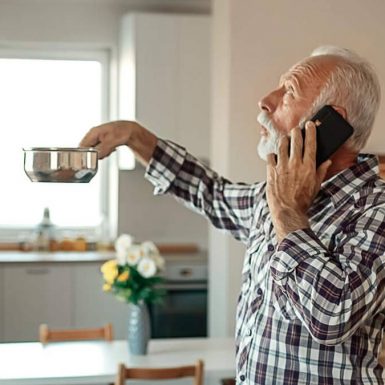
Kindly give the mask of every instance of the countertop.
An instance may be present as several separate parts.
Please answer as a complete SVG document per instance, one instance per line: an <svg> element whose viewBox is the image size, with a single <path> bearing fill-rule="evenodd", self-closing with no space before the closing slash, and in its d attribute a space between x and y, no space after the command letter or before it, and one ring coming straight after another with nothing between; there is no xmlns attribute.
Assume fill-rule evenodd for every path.
<svg viewBox="0 0 385 385"><path fill-rule="evenodd" d="M34 252L12 251L0 251L0 264L5 263L9 264L18 263L59 263L80 262L84 263L91 262L103 262L116 257L114 251L99 251L77 252L73 251L59 252ZM172 262L174 259L179 261L182 259L187 261L190 263L206 261L207 259L207 254L205 251L190 253L187 252L183 253L174 252L170 253L160 253L165 258L167 262Z"/></svg>
<svg viewBox="0 0 385 385"><path fill-rule="evenodd" d="M94 251L86 252L34 252L12 251L2 251L0 254L0 263L22 263L45 262L58 262L62 263L69 262L102 262L115 257L115 253L111 251L101 252Z"/></svg>

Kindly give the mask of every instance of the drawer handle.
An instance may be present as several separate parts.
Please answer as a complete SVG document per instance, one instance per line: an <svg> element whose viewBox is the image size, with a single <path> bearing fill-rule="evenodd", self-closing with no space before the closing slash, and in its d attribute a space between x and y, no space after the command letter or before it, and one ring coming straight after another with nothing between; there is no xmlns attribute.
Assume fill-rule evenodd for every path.
<svg viewBox="0 0 385 385"><path fill-rule="evenodd" d="M180 270L180 275L184 277L191 277L193 273L192 269L186 268Z"/></svg>

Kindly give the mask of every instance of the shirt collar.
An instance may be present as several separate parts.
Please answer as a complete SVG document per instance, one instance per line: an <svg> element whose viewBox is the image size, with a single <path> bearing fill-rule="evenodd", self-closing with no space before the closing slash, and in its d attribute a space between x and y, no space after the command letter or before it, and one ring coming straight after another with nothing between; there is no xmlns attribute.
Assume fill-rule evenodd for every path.
<svg viewBox="0 0 385 385"><path fill-rule="evenodd" d="M322 183L320 192L329 196L334 206L339 205L358 191L371 180L378 179L379 177L379 162L377 156L370 154L358 154L357 163L349 168L342 171L326 181Z"/></svg>

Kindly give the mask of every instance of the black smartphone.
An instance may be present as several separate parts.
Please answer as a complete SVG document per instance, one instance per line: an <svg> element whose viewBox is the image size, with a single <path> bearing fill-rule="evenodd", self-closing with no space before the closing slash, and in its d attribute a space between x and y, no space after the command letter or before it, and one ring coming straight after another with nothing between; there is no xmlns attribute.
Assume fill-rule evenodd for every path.
<svg viewBox="0 0 385 385"><path fill-rule="evenodd" d="M316 162L316 167L318 168L320 164L329 159L332 154L336 152L339 147L353 134L353 128L334 108L329 105L326 105L320 109L310 120L314 122L316 126L316 141L317 145ZM305 130L303 127L302 132L303 139L305 137Z"/></svg>

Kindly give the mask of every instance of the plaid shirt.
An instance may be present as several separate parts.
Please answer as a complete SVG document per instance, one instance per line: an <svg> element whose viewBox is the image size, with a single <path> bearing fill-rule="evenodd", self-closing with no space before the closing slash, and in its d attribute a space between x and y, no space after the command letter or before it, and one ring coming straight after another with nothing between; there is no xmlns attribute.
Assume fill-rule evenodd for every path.
<svg viewBox="0 0 385 385"><path fill-rule="evenodd" d="M155 194L170 193L190 207L206 216L216 227L230 231L234 237L246 244L247 249L244 261L242 286L237 309L236 344L237 384L385 384L385 374L377 360L385 325L385 184L378 178L378 161L374 155L360 155L357 164L324 182L309 211L310 228L292 232L278 245L267 205L265 182L250 185L230 182L198 162L183 148L160 139L152 159L146 170L146 178L155 185Z"/></svg>

